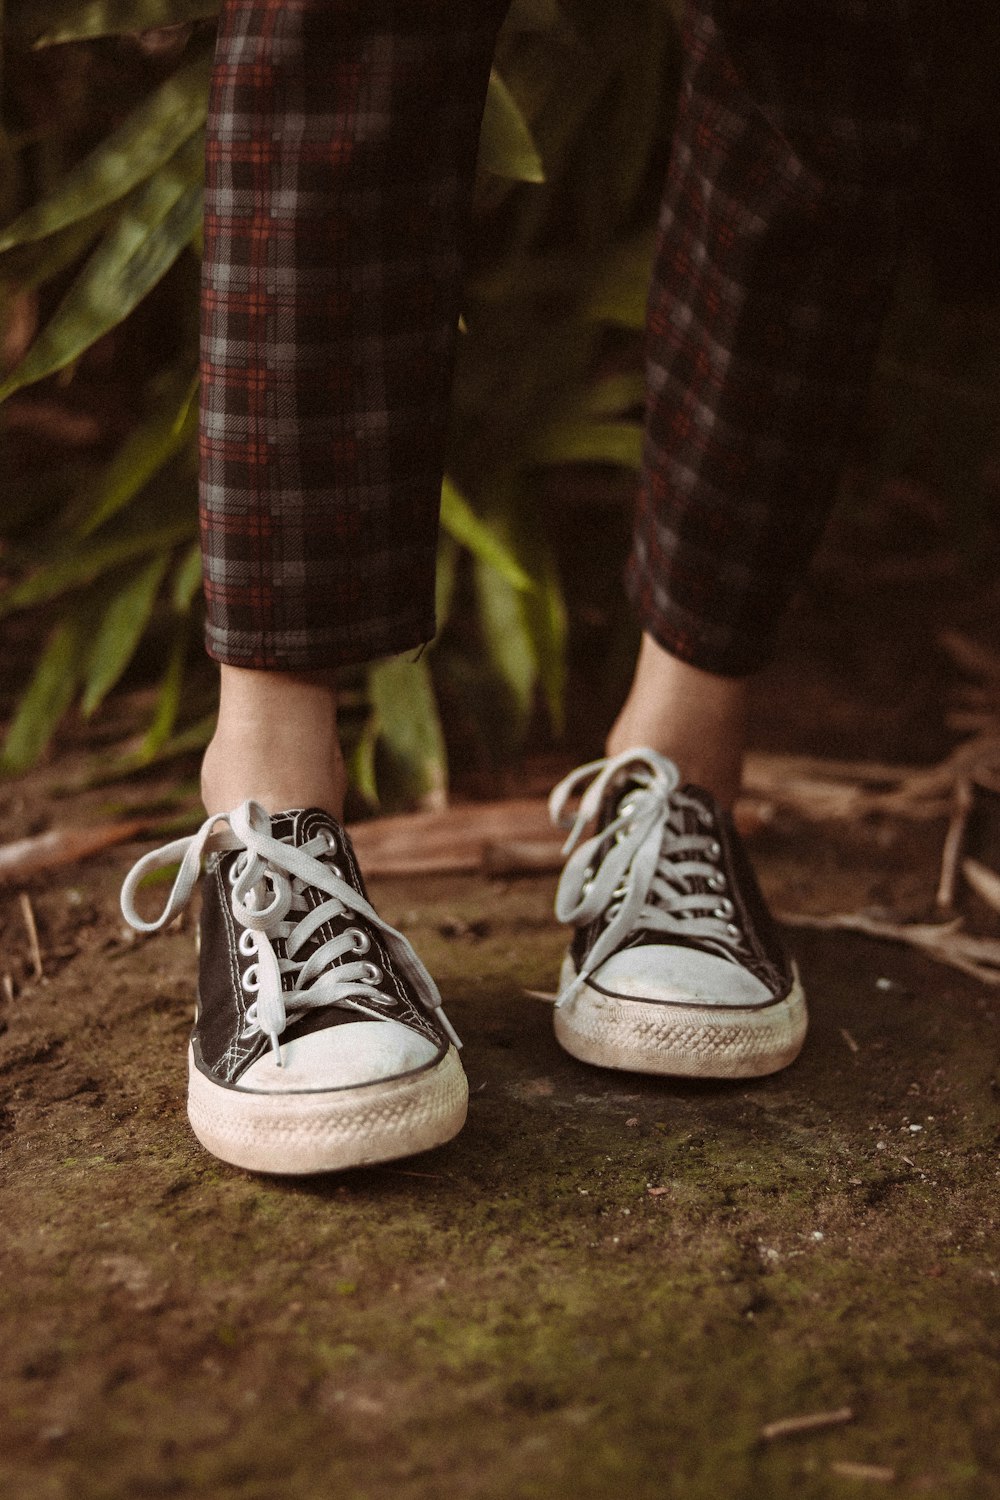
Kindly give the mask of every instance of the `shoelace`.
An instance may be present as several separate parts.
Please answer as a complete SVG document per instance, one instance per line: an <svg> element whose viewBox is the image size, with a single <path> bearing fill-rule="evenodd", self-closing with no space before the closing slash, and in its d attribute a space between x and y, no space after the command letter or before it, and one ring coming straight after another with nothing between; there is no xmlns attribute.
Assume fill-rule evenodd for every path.
<svg viewBox="0 0 1000 1500"><path fill-rule="evenodd" d="M232 913L242 931L239 940L241 954L254 960L244 973L244 988L256 997L246 1011L249 1033L258 1029L269 1038L277 1063L281 1065L280 1038L287 1025L310 1010L335 1004L384 1020L384 1010L371 1005L374 1000L386 1004L386 995L375 987L382 977L376 966L363 957L371 942L361 927L352 927L321 944L303 960L296 956L326 921L353 913L378 931L399 970L410 980L422 1003L434 1013L456 1048L462 1045L444 1012L438 988L406 938L379 917L370 904L346 881L337 866L322 862L337 846L323 833L296 848L271 836L271 817L261 805L249 800L229 814L208 817L196 834L173 842L142 857L130 871L122 887L121 906L125 918L137 931L149 933L162 929L185 907L199 878L203 858L212 852L244 851L230 871ZM180 868L163 911L153 922L143 920L135 908L135 894L145 875L179 862ZM304 895L307 886L324 892L329 898L310 910ZM291 990L282 988L285 974L295 975ZM283 941L284 957L275 952L274 941Z"/></svg>
<svg viewBox="0 0 1000 1500"><path fill-rule="evenodd" d="M556 894L556 916L563 922L583 927L604 914L608 919L578 974L557 999L556 1006L565 1005L612 952L636 929L660 931L674 938L693 939L718 955L737 963L744 953L732 903L723 895L726 881L718 862L722 851L713 833L686 832L685 813L694 810L703 826L711 822L700 803L678 790L679 772L673 763L652 750L629 751L579 767L554 788L548 806L554 824L571 829L562 853L568 857ZM613 820L590 838L580 842L586 827L594 823L616 778L630 783ZM574 819L564 816L566 805L587 781ZM694 880L704 881L709 890L694 888Z"/></svg>

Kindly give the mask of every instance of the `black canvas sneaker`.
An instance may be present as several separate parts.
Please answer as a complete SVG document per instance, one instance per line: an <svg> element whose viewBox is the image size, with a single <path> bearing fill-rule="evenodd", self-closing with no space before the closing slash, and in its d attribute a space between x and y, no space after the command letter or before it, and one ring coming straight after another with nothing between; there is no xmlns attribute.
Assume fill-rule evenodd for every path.
<svg viewBox="0 0 1000 1500"><path fill-rule="evenodd" d="M349 838L333 817L317 809L271 815L249 801L230 814L207 819L198 833L145 855L133 868L122 887L122 911L137 931L152 932L169 923L189 900L206 857L201 923L198 1002L189 1055L189 1115L196 1137L215 1155L239 1167L275 1173L306 1174L379 1162L429 1149L453 1137L465 1122L468 1090L454 1031L445 1016L436 986L405 937L379 918L368 901ZM180 862L180 869L161 917L148 923L136 913L135 894L145 874Z"/></svg>
<svg viewBox="0 0 1000 1500"><path fill-rule="evenodd" d="M556 1038L569 1053L586 1062L638 1072L716 1078L757 1076L781 1069L798 1056L808 1025L803 991L794 965L789 962L734 826L708 793L691 785L680 788L677 767L655 751L641 748L579 768L556 787L549 802L553 821L571 829L564 851L568 858L557 890L556 915L577 929L564 963L554 1017ZM564 816L567 803L585 787L574 819ZM595 831L581 843L588 826Z"/></svg>

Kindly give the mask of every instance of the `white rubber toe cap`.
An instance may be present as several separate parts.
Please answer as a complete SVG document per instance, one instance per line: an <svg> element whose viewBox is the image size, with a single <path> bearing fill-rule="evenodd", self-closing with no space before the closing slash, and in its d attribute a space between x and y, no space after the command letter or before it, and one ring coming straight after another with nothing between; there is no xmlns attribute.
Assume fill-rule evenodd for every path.
<svg viewBox="0 0 1000 1500"><path fill-rule="evenodd" d="M420 1069L436 1057L439 1050L432 1041L398 1022L388 1019L384 1021L360 1021L332 1026L282 1043L280 1068L270 1050L255 1061L238 1080L237 1088L266 1093L288 1093L350 1088L376 1082Z"/></svg>
<svg viewBox="0 0 1000 1500"><path fill-rule="evenodd" d="M602 990L624 997L666 1003L692 1003L722 1006L756 1006L773 1002L774 996L764 983L741 965L704 951L675 944L644 944L620 950L611 955L592 976L592 983Z"/></svg>

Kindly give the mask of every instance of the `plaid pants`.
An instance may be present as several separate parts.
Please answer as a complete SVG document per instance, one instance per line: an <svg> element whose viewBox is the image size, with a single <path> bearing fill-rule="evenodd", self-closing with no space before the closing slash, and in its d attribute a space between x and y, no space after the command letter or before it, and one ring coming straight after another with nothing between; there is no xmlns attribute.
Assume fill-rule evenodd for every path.
<svg viewBox="0 0 1000 1500"><path fill-rule="evenodd" d="M209 131L202 344L201 511L209 654L232 666L292 670L333 667L415 647L432 636L437 515L461 282L461 251L489 67L506 0L225 0L214 75ZM674 654L709 671L740 676L766 661L777 623L824 523L867 376L893 271L922 124L921 56L902 0L688 0L681 104L662 209L647 323L647 419L645 456L627 584L643 627Z"/></svg>

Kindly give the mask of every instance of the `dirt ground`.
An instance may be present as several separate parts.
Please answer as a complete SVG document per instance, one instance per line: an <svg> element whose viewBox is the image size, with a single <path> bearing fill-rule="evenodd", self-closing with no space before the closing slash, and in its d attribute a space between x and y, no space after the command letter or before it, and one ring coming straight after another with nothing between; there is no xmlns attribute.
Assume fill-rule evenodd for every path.
<svg viewBox="0 0 1000 1500"><path fill-rule="evenodd" d="M551 920L553 879L380 881L375 895L386 916L410 930L463 1037L472 1096L468 1128L447 1148L390 1166L301 1182L261 1178L225 1167L198 1148L184 1120L184 1057L194 978L192 923L151 942L133 939L116 912L117 884L139 845L29 884L44 972L33 975L19 890L2 895L3 968L13 981L0 1003L0 1412L0 1493L14 1500L124 1500L167 1495L262 1500L605 1497L808 1500L882 1492L973 1500L1000 1494L1000 1130L998 993L903 948L843 934L791 933L811 1002L812 1027L803 1057L784 1074L756 1083L695 1085L587 1069L555 1046L547 1003L525 993L552 990L564 939ZM861 579L825 562L789 625L783 661L762 688L758 740L770 747L929 760L948 743L942 713L954 684L936 643L945 625L988 632L997 599L963 584L961 570ZM801 912L926 906L934 889L942 826L881 821L814 826L780 818L754 836L752 853L775 906ZM66 818L53 789L65 763L1 791L7 838ZM846 1423L765 1441L766 1423L848 1408Z"/></svg>

